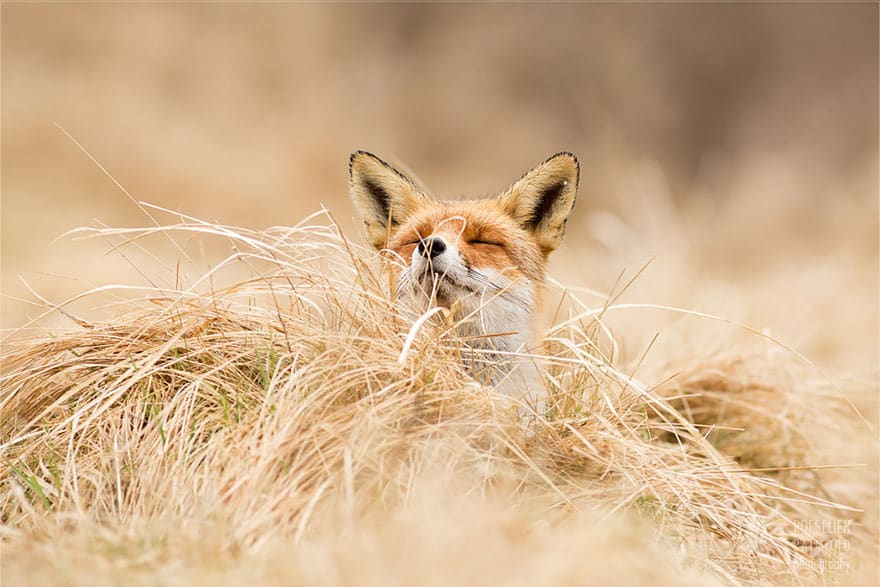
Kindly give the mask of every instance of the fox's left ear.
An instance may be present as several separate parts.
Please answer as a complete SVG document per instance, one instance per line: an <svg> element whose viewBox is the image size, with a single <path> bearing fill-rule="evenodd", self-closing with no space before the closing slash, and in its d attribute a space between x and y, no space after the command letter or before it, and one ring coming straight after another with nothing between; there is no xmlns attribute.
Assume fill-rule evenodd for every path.
<svg viewBox="0 0 880 587"><path fill-rule="evenodd" d="M572 153L562 152L552 156L526 174L497 198L502 209L510 215L525 229L534 235L543 253L547 255L559 246L563 237L566 221L574 206L579 177L579 165L577 159Z"/></svg>
<svg viewBox="0 0 880 587"><path fill-rule="evenodd" d="M380 249L386 247L391 234L416 210L426 202L427 198L408 177L378 157L365 151L356 151L350 157L350 196L363 219L368 238L375 248Z"/></svg>

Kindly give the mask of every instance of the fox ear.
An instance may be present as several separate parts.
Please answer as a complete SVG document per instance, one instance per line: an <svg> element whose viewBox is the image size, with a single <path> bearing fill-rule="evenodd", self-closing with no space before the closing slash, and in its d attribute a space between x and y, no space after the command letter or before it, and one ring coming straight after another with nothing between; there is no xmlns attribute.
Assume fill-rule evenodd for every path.
<svg viewBox="0 0 880 587"><path fill-rule="evenodd" d="M389 235L419 206L423 204L427 199L409 178L378 157L365 151L357 151L350 156L350 194L355 206L363 218L368 238L373 246L379 249L386 247Z"/></svg>
<svg viewBox="0 0 880 587"><path fill-rule="evenodd" d="M579 165L575 156L567 151L552 156L526 174L497 198L502 209L511 216L525 229L534 235L545 256L558 247L562 239L567 219L574 205L579 178Z"/></svg>

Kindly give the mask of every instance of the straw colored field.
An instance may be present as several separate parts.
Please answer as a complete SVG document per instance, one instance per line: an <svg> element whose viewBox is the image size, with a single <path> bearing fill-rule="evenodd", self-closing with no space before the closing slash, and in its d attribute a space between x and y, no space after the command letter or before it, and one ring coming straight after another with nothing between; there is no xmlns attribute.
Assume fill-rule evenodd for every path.
<svg viewBox="0 0 880 587"><path fill-rule="evenodd" d="M2 180L3 376L0 397L2 576L4 584L506 584L876 584L877 577L878 175L877 171L877 5L401 5L2 5ZM579 154L582 183L565 242L551 260L552 287L542 320L550 412L525 421L504 397L469 380L456 359L461 342L440 327L419 330L409 353L402 353L411 326L397 315L347 199L346 157L357 147L395 158L440 194L484 195L504 188L523 170L562 148ZM76 233L49 245L59 234L80 226L136 227ZM104 288L48 313L52 305L95 288Z"/></svg>

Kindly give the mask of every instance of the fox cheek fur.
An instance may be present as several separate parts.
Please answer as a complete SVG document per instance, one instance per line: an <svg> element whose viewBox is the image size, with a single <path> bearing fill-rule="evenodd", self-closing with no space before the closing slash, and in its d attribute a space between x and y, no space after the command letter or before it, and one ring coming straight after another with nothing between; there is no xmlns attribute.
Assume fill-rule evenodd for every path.
<svg viewBox="0 0 880 587"><path fill-rule="evenodd" d="M579 166L573 154L565 152L554 155L524 175L496 197L482 200L440 201L430 197L404 174L374 155L358 150L350 157L350 189L352 199L363 219L368 239L376 249L389 252L396 260L398 298L417 312L423 312L434 306L443 306L452 311L458 332L475 349L503 352L492 360L499 361L490 381L496 384L514 365L506 353L527 351L532 341L533 322L538 310L548 255L561 243L567 219L574 205L579 176Z"/></svg>

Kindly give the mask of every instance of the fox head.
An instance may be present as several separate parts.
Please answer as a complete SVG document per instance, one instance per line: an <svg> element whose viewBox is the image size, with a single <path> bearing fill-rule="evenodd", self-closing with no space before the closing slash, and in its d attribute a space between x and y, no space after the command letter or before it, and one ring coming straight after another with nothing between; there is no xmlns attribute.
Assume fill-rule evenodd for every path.
<svg viewBox="0 0 880 587"><path fill-rule="evenodd" d="M430 197L404 174L371 153L357 150L350 158L350 187L352 200L361 215L371 244L392 257L397 293L400 298L414 303L417 311L438 305L448 308L459 325L460 333L491 342L483 346L514 351L530 338L530 325L544 280L547 257L561 243L567 219L574 205L579 176L578 162L573 154L565 152L554 155L524 175L496 197L482 200L440 201Z"/></svg>

